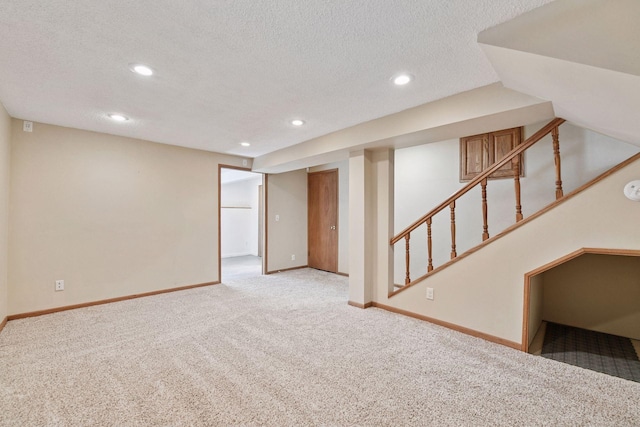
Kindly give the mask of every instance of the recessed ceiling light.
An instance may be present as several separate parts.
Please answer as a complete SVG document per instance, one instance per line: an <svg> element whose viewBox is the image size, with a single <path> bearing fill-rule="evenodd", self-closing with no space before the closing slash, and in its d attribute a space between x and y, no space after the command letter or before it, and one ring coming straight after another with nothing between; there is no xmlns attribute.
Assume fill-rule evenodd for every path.
<svg viewBox="0 0 640 427"><path fill-rule="evenodd" d="M396 75L392 79L392 80L395 85L402 86L407 84L413 80L413 76L410 74L404 73Z"/></svg>
<svg viewBox="0 0 640 427"><path fill-rule="evenodd" d="M119 114L108 114L108 117L115 121L121 122L128 121L129 119L129 118L123 115Z"/></svg>
<svg viewBox="0 0 640 427"><path fill-rule="evenodd" d="M248 142L240 142L240 145L244 147L249 147L251 144Z"/></svg>
<svg viewBox="0 0 640 427"><path fill-rule="evenodd" d="M301 126L305 124L305 121L298 119L296 119L291 121L291 124L295 126Z"/></svg>
<svg viewBox="0 0 640 427"><path fill-rule="evenodd" d="M145 65L141 64L131 64L130 67L131 70L136 73L143 76L150 76L154 74L153 70L149 67Z"/></svg>

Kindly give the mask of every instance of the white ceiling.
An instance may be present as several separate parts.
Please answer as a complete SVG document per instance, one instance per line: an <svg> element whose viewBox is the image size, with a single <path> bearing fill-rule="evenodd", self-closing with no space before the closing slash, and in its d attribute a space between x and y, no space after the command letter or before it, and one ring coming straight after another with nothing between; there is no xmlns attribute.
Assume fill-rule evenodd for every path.
<svg viewBox="0 0 640 427"><path fill-rule="evenodd" d="M140 0L136 1L2 0L0 7L0 99L12 117L213 151L255 157L348 127L498 81L498 76L477 43L477 34L552 0L272 0L266 1L244 0ZM415 81L405 87L394 87L388 80L400 70L415 74ZM147 79L129 71L130 62L150 65L158 73ZM126 123L114 123L105 115L116 111L131 117ZM307 122L303 128L294 128L288 121L300 117ZM241 140L253 144L248 148L238 146Z"/></svg>

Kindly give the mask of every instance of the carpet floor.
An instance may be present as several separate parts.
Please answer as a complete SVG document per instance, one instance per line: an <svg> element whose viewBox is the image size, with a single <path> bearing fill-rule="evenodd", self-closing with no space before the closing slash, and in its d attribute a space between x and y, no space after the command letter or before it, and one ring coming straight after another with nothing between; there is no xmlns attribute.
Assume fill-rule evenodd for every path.
<svg viewBox="0 0 640 427"><path fill-rule="evenodd" d="M240 256L236 257L222 258L221 263L222 281L227 282L256 277L262 275L262 258L255 256Z"/></svg>
<svg viewBox="0 0 640 427"><path fill-rule="evenodd" d="M364 310L347 305L347 279L337 275L306 269L222 284L8 322L0 337L0 426L258 426L320 425L329 426L486 426L541 425L558 426L640 426L640 384L530 355L421 321L373 308Z"/></svg>

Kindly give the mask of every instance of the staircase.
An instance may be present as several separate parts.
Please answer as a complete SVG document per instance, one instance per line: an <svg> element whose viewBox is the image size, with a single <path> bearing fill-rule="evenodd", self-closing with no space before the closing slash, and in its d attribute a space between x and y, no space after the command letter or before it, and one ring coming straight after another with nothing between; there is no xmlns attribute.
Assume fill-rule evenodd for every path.
<svg viewBox="0 0 640 427"><path fill-rule="evenodd" d="M526 274L582 248L601 248L605 250L640 250L640 228L635 226L640 214L640 204L626 199L622 192L623 186L640 176L640 154L636 154L608 170L584 175L584 180L576 179L578 174L572 168L563 187L561 172L559 141L562 119L555 119L493 166L391 239L397 255L403 255L402 265L396 265L395 271L403 273L406 282L393 289L381 283L373 306L425 320L514 348L523 349L528 342L525 326L529 315L525 307ZM524 216L518 202L513 203L510 221L501 221L507 228L493 231L498 202L507 210L512 204L508 192L518 201L519 178L513 177L513 188L504 180L487 182L486 176L526 150L547 133L553 135L535 149L538 160L549 153L550 160L543 178L537 183L538 175L529 169L523 187L525 194L536 184L536 191L549 187L546 202L533 204L525 197ZM456 242L456 228L478 233L473 243L460 244ZM486 197L479 198L486 190L491 196L500 193L499 199L491 198L491 225L484 221ZM439 243L438 263L430 262L432 242ZM567 145L565 175L569 164L576 165ZM564 131L576 141L575 128L570 126ZM459 197L465 193L471 195L458 205ZM463 221L475 217L473 227ZM434 236L429 232L430 224L434 225ZM434 223L433 218L438 214L442 216ZM459 251L460 245L470 250ZM548 147L552 139L555 147ZM637 150L624 150L629 154Z"/></svg>
<svg viewBox="0 0 640 427"><path fill-rule="evenodd" d="M534 218L539 216L583 189L598 181L598 178L566 196L563 191L559 132L559 128L566 120L559 118L555 118L525 141L508 153L501 159L471 181L465 186L392 238L390 243L396 252L404 250L405 262L404 283L395 285L394 290L389 293L389 297L396 295L433 275L509 233ZM548 155L553 156L555 168L555 182L549 183L549 191L555 194L555 201L525 218L522 212L520 180L520 163L521 155L550 133L552 135L553 149ZM515 223L507 228L489 233L487 190L490 175L509 164L512 163L514 200L513 212ZM481 192L481 205L477 210L482 212L482 228L477 231L481 239L480 243L459 254L456 242L456 230L460 226L456 221L456 204L461 197L474 189ZM434 239L432 231L434 215L440 214L449 216L449 230L439 230L438 235L440 239L447 238L450 245L450 260L435 266L433 260L433 251ZM417 260L422 264L427 264L423 274L416 277L411 276L412 251L411 238L427 240L427 259Z"/></svg>
<svg viewBox="0 0 640 427"><path fill-rule="evenodd" d="M395 290L389 295L390 297L406 289L464 257L478 250L493 240L489 234L487 192L488 178L497 171L507 164L512 163L515 202L514 211L516 225L524 219L522 212L520 181L520 160L523 153L547 135L552 133L553 139L553 157L555 165L556 178L555 183L555 193L556 203L564 198L562 187L561 159L560 155L559 126L566 121L560 118L555 118L532 136L509 152L502 158L472 180L466 185L391 239L391 246L404 241L405 259L405 277L403 285L395 285ZM464 195L479 186L482 193L482 243L458 255L456 245L456 202ZM451 260L439 266L433 266L433 240L431 230L434 216L445 211L449 212L451 224L450 242L451 246ZM411 279L411 235L422 225L426 225L426 235L428 252L427 267L424 275ZM506 230L503 230L493 238L499 237Z"/></svg>

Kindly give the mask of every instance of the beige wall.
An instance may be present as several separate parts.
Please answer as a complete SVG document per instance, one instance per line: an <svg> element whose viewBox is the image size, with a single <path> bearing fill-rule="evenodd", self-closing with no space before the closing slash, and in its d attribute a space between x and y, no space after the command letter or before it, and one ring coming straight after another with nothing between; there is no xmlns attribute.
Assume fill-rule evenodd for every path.
<svg viewBox="0 0 640 427"><path fill-rule="evenodd" d="M524 283L524 274L583 247L640 249L640 228L635 225L640 217L640 203L630 201L623 196L622 189L629 180L638 179L639 159L625 168L609 176L594 186L494 242L481 250L393 297L387 298L387 286L380 280L376 300L380 303L465 327L515 343L520 344L522 339ZM434 301L426 300L425 295L427 286L434 288Z"/></svg>
<svg viewBox="0 0 640 427"><path fill-rule="evenodd" d="M640 340L640 257L605 255L586 254L547 271L542 274L544 293L542 314L543 320L628 337Z"/></svg>
<svg viewBox="0 0 640 427"><path fill-rule="evenodd" d="M349 274L349 221L348 217L349 207L349 163L347 159L342 161L331 163L316 167L310 168L309 172L316 172L334 169L338 170L339 187L338 226L338 272L345 274Z"/></svg>
<svg viewBox="0 0 640 427"><path fill-rule="evenodd" d="M10 165L10 133L11 123L10 118L3 106L0 103L0 323L5 319L8 314L8 290L7 286L8 274L8 233L9 201Z"/></svg>
<svg viewBox="0 0 640 427"><path fill-rule="evenodd" d="M241 166L241 158L120 137L36 123L32 133L22 132L22 121L14 120L12 130L11 206L9 246L9 315L201 283L218 281L217 249L218 245L218 163ZM53 292L56 279L65 279L66 291Z"/></svg>
<svg viewBox="0 0 640 427"><path fill-rule="evenodd" d="M273 272L307 265L307 178L305 169L296 171L279 174L268 175L267 206L267 272ZM293 254L296 260L291 259ZM275 221L278 215L279 220Z"/></svg>
<svg viewBox="0 0 640 427"><path fill-rule="evenodd" d="M542 323L542 314L544 294L542 275L537 275L530 278L530 290L529 313L529 317L528 340L527 344L531 344Z"/></svg>

